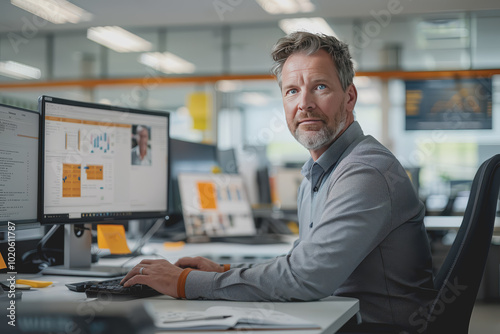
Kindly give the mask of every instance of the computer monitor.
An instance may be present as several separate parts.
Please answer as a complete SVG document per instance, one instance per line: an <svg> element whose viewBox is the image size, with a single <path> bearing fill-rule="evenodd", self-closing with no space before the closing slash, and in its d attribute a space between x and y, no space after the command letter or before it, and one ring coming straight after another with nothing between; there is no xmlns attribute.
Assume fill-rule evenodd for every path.
<svg viewBox="0 0 500 334"><path fill-rule="evenodd" d="M0 104L0 224L0 230L7 230L10 221L16 230L39 226L37 219L38 156L39 136L39 113L23 109Z"/></svg>
<svg viewBox="0 0 500 334"><path fill-rule="evenodd" d="M217 157L218 163L221 169L221 172L231 174L238 174L238 167L235 149L233 148L229 148L231 149L221 149L217 150Z"/></svg>
<svg viewBox="0 0 500 334"><path fill-rule="evenodd" d="M274 198L276 202L275 205L284 211L296 212L297 208L297 201L298 191L303 178L300 168L296 168L276 167L274 171L274 175L273 179L274 183Z"/></svg>
<svg viewBox="0 0 500 334"><path fill-rule="evenodd" d="M186 233L189 241L201 237L207 237L256 236L257 233L249 200L245 188L244 180L241 175L233 174L191 173L180 173L179 182Z"/></svg>
<svg viewBox="0 0 500 334"><path fill-rule="evenodd" d="M191 142L175 139L170 139L170 166L171 170L170 177L171 184L170 188L169 205L169 211L170 221L174 223L182 220L182 207L179 189L178 178L180 173L212 173L214 168L218 166L217 155L217 149L215 145Z"/></svg>
<svg viewBox="0 0 500 334"><path fill-rule="evenodd" d="M92 222L107 222L118 220L154 218L164 219L168 213L169 133L169 112L157 112L66 100L46 96L42 96L39 101L42 121L40 128L41 139L40 150L41 164L39 217L42 224L65 224L64 266L62 271L47 270L44 272L66 274L87 275L90 267L90 257L91 235L89 230ZM106 268L94 268L92 275L109 276L118 274L117 270ZM74 224L86 224L84 230ZM71 273L64 270L71 268Z"/></svg>

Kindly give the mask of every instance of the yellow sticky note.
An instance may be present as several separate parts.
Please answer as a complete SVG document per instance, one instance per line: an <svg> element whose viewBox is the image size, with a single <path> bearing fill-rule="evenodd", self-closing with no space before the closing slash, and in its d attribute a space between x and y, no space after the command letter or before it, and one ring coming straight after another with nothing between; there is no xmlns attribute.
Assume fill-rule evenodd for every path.
<svg viewBox="0 0 500 334"><path fill-rule="evenodd" d="M7 268L6 264L1 253L0 254L0 270L3 269Z"/></svg>
<svg viewBox="0 0 500 334"><path fill-rule="evenodd" d="M131 253L126 241L125 230L123 225L109 225L97 225L97 235L98 247L101 249L109 249L111 254L127 254Z"/></svg>
<svg viewBox="0 0 500 334"><path fill-rule="evenodd" d="M184 247L185 246L185 242L181 241L176 241L178 242L164 242L163 246L164 246L165 249L170 249L168 250L175 249L179 249Z"/></svg>
<svg viewBox="0 0 500 334"><path fill-rule="evenodd" d="M211 112L211 97L209 94L202 92L193 92L188 97L187 109L188 108L193 120L193 129L198 130L207 130L209 127Z"/></svg>
<svg viewBox="0 0 500 334"><path fill-rule="evenodd" d="M53 284L53 282L49 281L30 280L24 279L18 279L17 281L16 279L16 284L22 284L30 286L34 288L44 288L49 286Z"/></svg>

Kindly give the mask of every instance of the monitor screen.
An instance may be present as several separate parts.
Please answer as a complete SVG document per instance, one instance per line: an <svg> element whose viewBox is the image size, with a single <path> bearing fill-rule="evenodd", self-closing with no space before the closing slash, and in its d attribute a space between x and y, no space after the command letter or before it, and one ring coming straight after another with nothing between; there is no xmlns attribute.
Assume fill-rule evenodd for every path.
<svg viewBox="0 0 500 334"><path fill-rule="evenodd" d="M250 203L247 196L243 179L240 175L236 174L183 173L179 175L179 185L180 189L186 234L188 238L204 236L211 237L246 236L255 236L257 232L255 226L251 209Z"/></svg>
<svg viewBox="0 0 500 334"><path fill-rule="evenodd" d="M69 223L161 217L167 215L168 199L168 160L169 116L168 112L156 112L72 101L43 96L40 100L41 116L41 153L42 175L40 184L41 198L40 219L42 223Z"/></svg>
<svg viewBox="0 0 500 334"><path fill-rule="evenodd" d="M406 90L406 130L459 130L492 129L493 124L492 109L492 78L461 78L459 79L429 80L413 80L405 82Z"/></svg>
<svg viewBox="0 0 500 334"><path fill-rule="evenodd" d="M219 150L217 151L217 155L218 163L223 173L234 174L238 174L238 167L235 149L233 148L229 148L231 149Z"/></svg>
<svg viewBox="0 0 500 334"><path fill-rule="evenodd" d="M36 222L37 218L38 157L39 135L39 113L0 104L0 225L6 225L8 221L15 222Z"/></svg>
<svg viewBox="0 0 500 334"><path fill-rule="evenodd" d="M182 212L178 181L178 177L180 173L192 172L203 173L212 173L214 168L218 165L217 158L217 149L215 145L206 144L183 141L184 140L171 139L170 144L170 149L171 153L170 158L171 171L170 175L171 179L171 192L169 208L171 219L175 219L175 215L180 216Z"/></svg>

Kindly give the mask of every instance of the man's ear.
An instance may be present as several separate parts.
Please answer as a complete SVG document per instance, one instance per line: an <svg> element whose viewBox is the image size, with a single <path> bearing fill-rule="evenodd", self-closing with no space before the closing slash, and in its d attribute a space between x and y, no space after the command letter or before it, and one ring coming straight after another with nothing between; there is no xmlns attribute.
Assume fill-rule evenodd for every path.
<svg viewBox="0 0 500 334"><path fill-rule="evenodd" d="M357 99L357 90L354 84L351 84L346 90L347 99L346 102L346 110L350 112L352 112L354 109Z"/></svg>

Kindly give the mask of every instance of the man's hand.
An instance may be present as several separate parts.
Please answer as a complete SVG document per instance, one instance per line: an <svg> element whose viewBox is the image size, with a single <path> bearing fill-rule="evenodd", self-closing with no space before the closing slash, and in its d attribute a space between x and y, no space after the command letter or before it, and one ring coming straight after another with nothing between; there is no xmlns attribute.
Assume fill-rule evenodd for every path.
<svg viewBox="0 0 500 334"><path fill-rule="evenodd" d="M196 270L211 272L220 272L218 273L224 272L224 268L220 265L206 258L200 257L185 257L178 260L175 265L181 268L192 268Z"/></svg>
<svg viewBox="0 0 500 334"><path fill-rule="evenodd" d="M126 288L135 284L143 284L147 285L161 293L177 298L179 297L177 294L177 283L180 275L183 270L167 261L168 260L143 260L138 264L125 276L121 282Z"/></svg>

